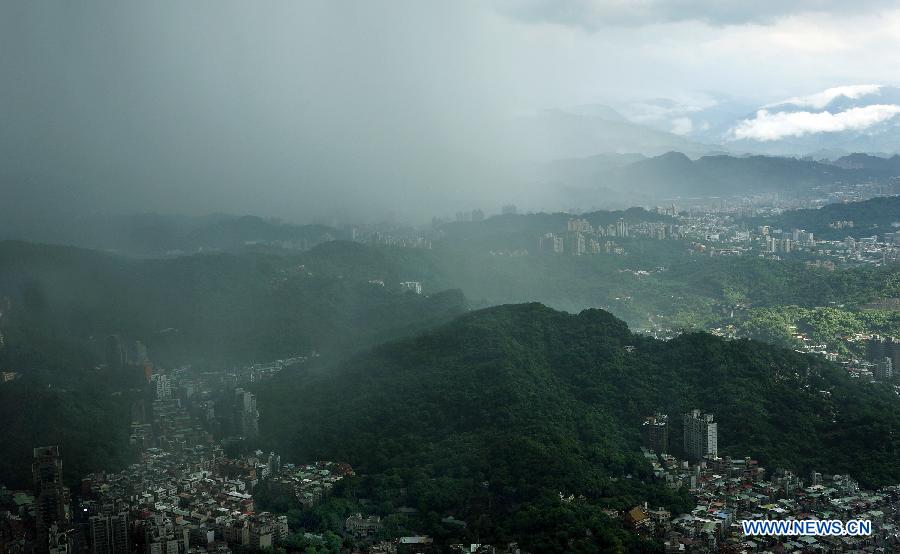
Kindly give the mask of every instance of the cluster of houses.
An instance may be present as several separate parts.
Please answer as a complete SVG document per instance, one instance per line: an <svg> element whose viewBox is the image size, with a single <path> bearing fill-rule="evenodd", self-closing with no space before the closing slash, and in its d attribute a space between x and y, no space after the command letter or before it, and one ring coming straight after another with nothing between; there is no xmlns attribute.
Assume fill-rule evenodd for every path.
<svg viewBox="0 0 900 554"><path fill-rule="evenodd" d="M746 552L795 552L812 553L841 551L880 552L900 552L900 485L887 487L874 491L861 490L857 482L845 475L825 475L813 471L805 481L790 471L780 469L769 473L753 459L724 457L706 458L695 463L679 460L669 454L658 454L646 447L643 454L652 467L656 478L675 488L688 487L697 503L692 512L674 515L661 508L654 509L645 504L616 515L629 527L639 532L662 539L667 553ZM872 522L872 534L867 536L744 536L741 522L745 520L792 520L868 520Z"/></svg>

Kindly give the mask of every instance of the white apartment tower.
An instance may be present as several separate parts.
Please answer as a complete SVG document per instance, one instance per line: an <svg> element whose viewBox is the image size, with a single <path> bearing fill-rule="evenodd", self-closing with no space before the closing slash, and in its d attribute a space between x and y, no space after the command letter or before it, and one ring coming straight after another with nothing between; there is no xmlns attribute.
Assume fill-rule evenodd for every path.
<svg viewBox="0 0 900 554"><path fill-rule="evenodd" d="M683 445L685 453L689 459L698 461L704 458L717 458L717 425L712 414L703 414L699 409L695 409L683 416Z"/></svg>

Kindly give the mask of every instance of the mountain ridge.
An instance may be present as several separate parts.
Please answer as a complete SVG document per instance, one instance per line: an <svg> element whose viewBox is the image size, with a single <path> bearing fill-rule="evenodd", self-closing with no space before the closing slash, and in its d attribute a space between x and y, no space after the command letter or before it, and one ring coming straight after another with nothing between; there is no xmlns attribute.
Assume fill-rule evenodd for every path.
<svg viewBox="0 0 900 554"><path fill-rule="evenodd" d="M555 173L550 179L572 187L595 191L598 195L607 189L620 194L629 194L633 201L656 199L660 196L704 195L723 196L753 192L795 192L817 186L842 182L863 182L867 180L885 180L900 173L900 168L885 164L881 167L826 163L790 157L759 155L736 156L723 154L705 155L693 160L681 152L671 151L661 155L613 165L602 159L593 170L591 158L556 162L546 170Z"/></svg>
<svg viewBox="0 0 900 554"><path fill-rule="evenodd" d="M653 482L639 452L639 427L643 417L659 410L671 415L670 448L680 455L678 415L696 407L717 415L720 453L758 458L766 467L851 473L867 486L900 481L900 441L889 430L900 422L900 404L891 391L862 386L823 359L749 341L729 341L703 333L686 334L667 342L632 334L621 320L600 309L567 315L536 303L498 306L469 313L419 336L381 345L321 374L288 376L258 390L265 444L303 459L345 459L366 476L363 493L428 512L449 513L460 519L474 517L471 506L494 506L475 531L498 542L515 535L540 552L572 551L569 541L579 541L563 524L562 540L543 527L527 528L521 515L550 510L549 501L559 493L585 496L592 507L628 508L643 499L678 509L683 498ZM394 497L377 484L392 481L412 492Z"/></svg>

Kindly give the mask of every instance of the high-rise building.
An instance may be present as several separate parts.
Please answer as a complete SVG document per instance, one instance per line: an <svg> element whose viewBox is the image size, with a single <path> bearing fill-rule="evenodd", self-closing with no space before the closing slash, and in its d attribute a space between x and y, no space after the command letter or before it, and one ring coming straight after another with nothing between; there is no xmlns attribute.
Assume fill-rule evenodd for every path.
<svg viewBox="0 0 900 554"><path fill-rule="evenodd" d="M668 415L659 413L644 419L641 429L644 445L657 453L668 453Z"/></svg>
<svg viewBox="0 0 900 554"><path fill-rule="evenodd" d="M567 227L568 232L574 232L589 233L593 232L593 228L589 221L585 219L575 218L568 220Z"/></svg>
<svg viewBox="0 0 900 554"><path fill-rule="evenodd" d="M564 250L564 242L562 237L553 233L546 233L539 239L539 249L545 251L556 253L562 253Z"/></svg>
<svg viewBox="0 0 900 554"><path fill-rule="evenodd" d="M150 362L147 347L143 342L138 340L134 342L133 348L129 352L129 364L140 367Z"/></svg>
<svg viewBox="0 0 900 554"><path fill-rule="evenodd" d="M699 409L695 409L683 416L683 446L685 453L688 458L696 461L705 458L717 458L717 424L713 421L714 417L712 414L703 414Z"/></svg>
<svg viewBox="0 0 900 554"><path fill-rule="evenodd" d="M628 223L623 220L625 219L619 219L616 223L616 237L628 237L629 235Z"/></svg>
<svg viewBox="0 0 900 554"><path fill-rule="evenodd" d="M5 345L5 338L2 331L3 323L3 315L4 305L0 302L0 350L2 350Z"/></svg>
<svg viewBox="0 0 900 554"><path fill-rule="evenodd" d="M52 530L56 536L69 530L71 519L69 490L63 485L62 464L58 446L46 446L33 449L33 462L32 467L35 496L36 542L36 552L49 552L51 548L50 539ZM58 545L55 550L60 551Z"/></svg>
<svg viewBox="0 0 900 554"><path fill-rule="evenodd" d="M570 253L577 256L585 255L587 251L586 248L586 240L585 235L579 232L571 234L567 242L570 244Z"/></svg>
<svg viewBox="0 0 900 554"><path fill-rule="evenodd" d="M126 511L115 515L104 514L92 516L90 522L91 554L115 554L129 552L128 517Z"/></svg>
<svg viewBox="0 0 900 554"><path fill-rule="evenodd" d="M236 430L243 438L255 438L258 434L259 429L258 424L259 414L257 408L255 395L241 388L235 389L235 416Z"/></svg>
<svg viewBox="0 0 900 554"><path fill-rule="evenodd" d="M406 291L411 291L417 294L422 294L422 287L421 282L415 281L406 281L400 283L401 290Z"/></svg>
<svg viewBox="0 0 900 554"><path fill-rule="evenodd" d="M810 486L814 486L822 484L822 474L814 470L812 470L810 474Z"/></svg>
<svg viewBox="0 0 900 554"><path fill-rule="evenodd" d="M163 374L153 375L153 380L155 380L156 388L156 394L157 400L167 400L172 398L172 392L171 383L168 377Z"/></svg>
<svg viewBox="0 0 900 554"><path fill-rule="evenodd" d="M111 335L107 337L105 347L106 351L105 356L107 366L113 369L120 369L124 368L127 362L127 349L125 344L118 335Z"/></svg>
<svg viewBox="0 0 900 554"><path fill-rule="evenodd" d="M42 544L35 547L35 552L45 552L48 554L67 554L74 552L73 529L66 527L60 527L57 523L53 523L50 527L48 533L48 538L46 548Z"/></svg>
<svg viewBox="0 0 900 554"><path fill-rule="evenodd" d="M875 371L875 377L880 380L885 381L890 381L893 377L893 363L891 357L884 357L877 363Z"/></svg>

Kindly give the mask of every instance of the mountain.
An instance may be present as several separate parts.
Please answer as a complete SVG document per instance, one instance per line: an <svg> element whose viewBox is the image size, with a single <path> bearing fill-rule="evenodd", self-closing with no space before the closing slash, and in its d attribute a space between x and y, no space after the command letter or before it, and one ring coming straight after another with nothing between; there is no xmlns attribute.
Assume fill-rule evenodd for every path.
<svg viewBox="0 0 900 554"><path fill-rule="evenodd" d="M616 154L638 153L646 155L658 155L674 149L695 156L722 149L697 143L676 134L658 130L611 115L608 111L583 111L579 113L561 110L545 110L534 115L520 118L514 122L515 135L525 144L528 159L540 161L591 156L599 153Z"/></svg>
<svg viewBox="0 0 900 554"><path fill-rule="evenodd" d="M833 165L847 169L861 169L881 174L885 176L893 176L900 175L900 155L896 155L889 157L884 157L861 153L853 153L839 158L833 161Z"/></svg>
<svg viewBox="0 0 900 554"><path fill-rule="evenodd" d="M452 222L441 225L440 230L444 233L445 241L450 243L467 242L469 249L476 244L482 244L489 248L534 248L535 239L548 232L566 233L568 221L574 218L585 219L595 227L615 224L620 218L631 224L642 222L661 222L670 223L674 221L672 217L652 212L640 207L633 207L622 210L598 210L575 214L559 212L553 213L506 214L492 216L482 221L470 222Z"/></svg>
<svg viewBox="0 0 900 554"><path fill-rule="evenodd" d="M58 215L49 219L27 219L24 223L11 218L0 218L0 239L13 239L81 247L137 256L157 256L200 252L204 251L291 250L307 249L317 244L343 236L342 231L323 225L297 225L260 217L217 214L202 216L191 216L149 213L130 214L96 214L74 217Z"/></svg>
<svg viewBox="0 0 900 554"><path fill-rule="evenodd" d="M0 431L0 441L4 446L4 454L0 459L0 475L5 486L27 490L32 486L31 465L34 445L58 444L65 454L64 478L68 483L77 485L85 475L101 470L118 470L133 462L129 441L130 402L139 396L135 391L142 383L124 380L120 372L100 370L80 365L85 357L81 352L63 359L63 353L72 354L72 349L62 351L58 344L44 342L24 354L31 363L47 364L46 355L62 362L54 371L71 373L65 387L50 385L44 381L25 376L0 386L0 417L3 421ZM0 365L5 370L23 370L19 365L6 365L11 359L0 350Z"/></svg>
<svg viewBox="0 0 900 554"><path fill-rule="evenodd" d="M689 140L702 144L721 145L727 143L724 139L735 123L754 111L757 102L712 92L707 92L696 98L677 100L669 98L655 98L630 101L615 107L630 121L665 132L675 132Z"/></svg>
<svg viewBox="0 0 900 554"><path fill-rule="evenodd" d="M411 524L415 529L456 540L479 538L495 543L518 538L526 550L540 552L594 551L621 547L622 532L598 511L601 507L625 508L643 500L682 511L687 498L652 481L638 449L641 418L659 409L671 415L670 446L678 454L679 414L697 407L717 415L720 453L758 458L767 468L785 467L800 471L848 472L870 487L900 480L900 403L891 390L853 382L843 370L818 358L749 341L729 341L704 334L687 334L666 342L631 333L624 323L603 310L586 310L574 316L535 304L501 306L471 313L417 337L385 344L327 371L289 375L258 389L265 443L295 459L337 459L349 461L364 478L355 490L345 491L349 498L369 498L389 513L401 505L416 508L422 516ZM440 521L447 514L470 523L465 530L448 530ZM585 502L561 503L559 495L584 495Z"/></svg>
<svg viewBox="0 0 900 554"><path fill-rule="evenodd" d="M900 231L900 196L874 198L866 201L828 204L818 209L789 210L776 217L748 218L748 225L767 225L785 230L802 229L813 232L815 237L824 239L839 240L849 236L858 238L878 235L880 240L884 240L884 234L890 232L895 233ZM853 221L853 227L832 228L832 223ZM890 165L890 160L886 160L886 165Z"/></svg>
<svg viewBox="0 0 900 554"><path fill-rule="evenodd" d="M638 161L646 159L646 155L634 153L626 154L605 153L581 158L570 158L555 160L544 164L540 164L535 168L541 177L551 180L558 179L564 182L573 182L578 183L594 181L608 171L621 168Z"/></svg>
<svg viewBox="0 0 900 554"><path fill-rule="evenodd" d="M340 237L343 233L331 227L323 225L297 225L268 220L254 216L225 217L212 224L198 227L183 239L182 250L195 251L210 249L217 250L235 250L245 246L256 245L288 248L293 249L306 249L317 244Z"/></svg>
<svg viewBox="0 0 900 554"><path fill-rule="evenodd" d="M413 331L453 316L465 310L465 300L459 292L432 293L428 296L404 293L398 283L409 279L403 269L376 249L350 242L330 241L304 253L287 256L258 253L232 254L208 254L157 259L132 259L90 250L9 241L0 243L0 299L9 299L11 308L4 311L4 327L12 342L17 331L37 330L62 340L84 343L114 334L143 342L150 348L152 360L169 365L191 362L209 364L275 359L313 350L325 352L347 352Z"/></svg>
<svg viewBox="0 0 900 554"><path fill-rule="evenodd" d="M400 336L414 335L465 312L466 302L459 290L420 295L400 290L399 281L406 280L402 269L379 251L353 243L331 241L299 256L211 254L159 259L133 259L78 248L0 241L0 307L3 339L0 343L0 371L18 373L18 379L0 385L0 444L9 445L0 462L0 475L7 486L28 486L32 445L60 444L66 453L66 478L77 482L89 471L120 468L129 461L128 427L130 402L146 384L137 341L145 345L151 363L168 369L190 363L196 367L213 370L319 352L323 360L338 358ZM126 367L110 366L106 357L109 336L116 335L130 362Z"/></svg>
<svg viewBox="0 0 900 554"><path fill-rule="evenodd" d="M609 189L620 195L628 195L635 202L658 201L660 196L723 196L759 192L797 192L821 185L850 181L861 182L900 174L891 170L874 170L867 167L846 167L804 159L770 156L750 156L710 155L693 160L683 153L673 151L657 156L614 165L607 163L605 159L560 160L545 166L545 171L570 187L592 190L595 201L603 199Z"/></svg>

